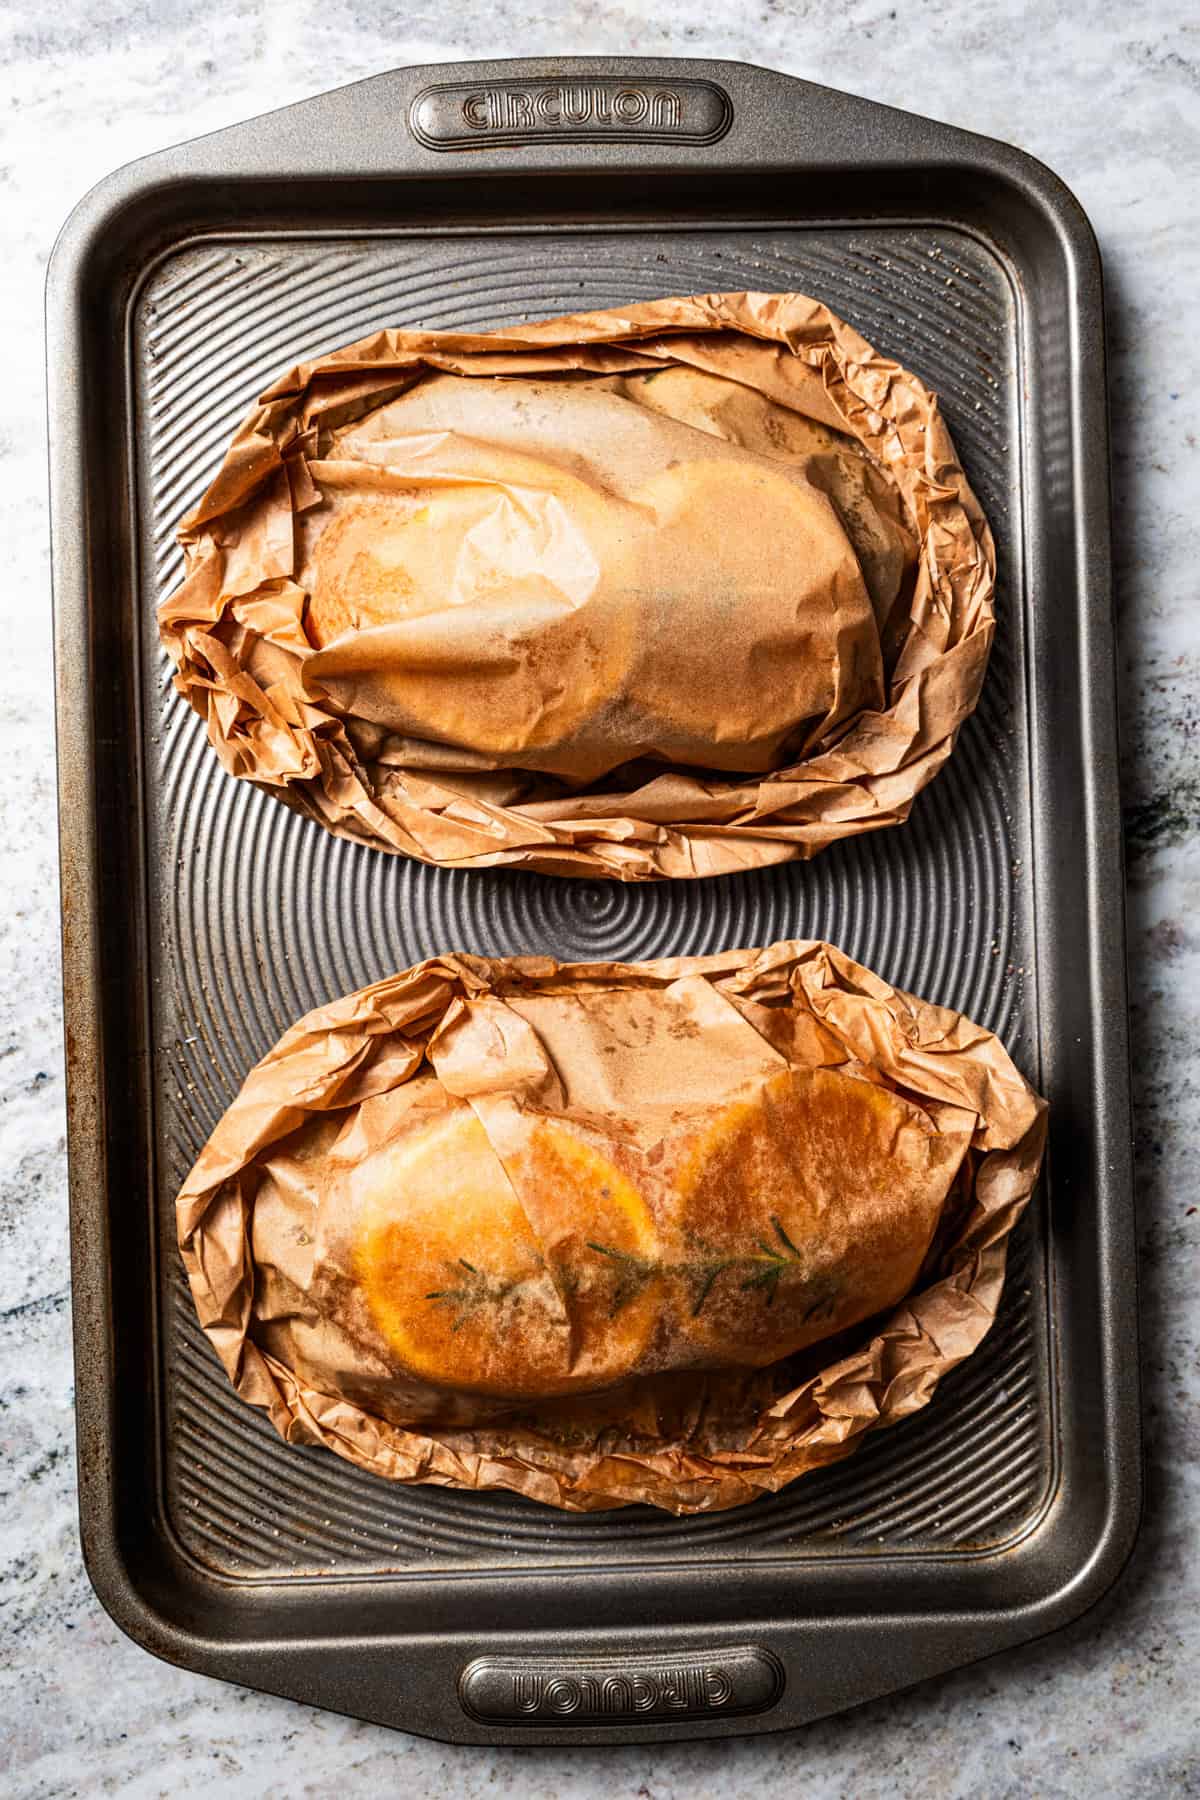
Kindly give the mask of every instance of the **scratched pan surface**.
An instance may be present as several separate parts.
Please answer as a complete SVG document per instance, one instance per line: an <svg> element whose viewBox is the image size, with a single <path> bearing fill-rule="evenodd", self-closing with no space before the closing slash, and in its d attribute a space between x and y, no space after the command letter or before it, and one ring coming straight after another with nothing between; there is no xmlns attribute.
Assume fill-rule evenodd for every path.
<svg viewBox="0 0 1200 1800"><path fill-rule="evenodd" d="M1137 1514L1135 1335L1107 531L1107 469L1098 260L1084 218L1053 176L1009 149L741 65L588 62L400 71L152 159L108 179L68 222L51 270L49 342L82 1521L90 1572L113 1616L151 1649L190 1666L431 1734L473 1741L622 1741L786 1726L1053 1628L1104 1591L1131 1546ZM936 389L999 546L998 639L980 709L906 827L837 847L815 861L719 882L630 888L509 873L451 874L342 843L221 771L196 718L172 692L153 612L181 574L173 532L260 389L290 363L387 325L482 327L672 293L746 287L814 293ZM179 1181L250 1066L305 1009L441 949L619 958L696 953L792 936L826 936L897 984L962 1009L999 1034L1054 1106L1049 1173L1015 1244L997 1326L926 1411L777 1497L715 1517L680 1520L646 1510L573 1518L506 1496L391 1487L320 1451L290 1448L233 1394L196 1323L172 1237Z"/></svg>

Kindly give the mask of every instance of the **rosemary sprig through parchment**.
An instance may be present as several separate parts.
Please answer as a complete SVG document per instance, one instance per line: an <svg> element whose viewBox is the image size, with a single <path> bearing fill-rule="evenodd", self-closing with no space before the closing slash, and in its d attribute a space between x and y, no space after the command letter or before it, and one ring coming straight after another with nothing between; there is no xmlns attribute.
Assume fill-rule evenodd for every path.
<svg viewBox="0 0 1200 1800"><path fill-rule="evenodd" d="M771 1215L771 1223L780 1248L775 1248L760 1238L755 1240L756 1250L722 1258L698 1258L675 1264L647 1258L588 1240L588 1247L618 1263L621 1270L609 1316L615 1316L655 1275L680 1275L695 1287L691 1316L699 1316L718 1278L728 1269L740 1267L751 1271L741 1285L743 1291L764 1290L768 1307L773 1305L780 1280L788 1269L802 1263L801 1254L776 1215ZM804 1315L805 1322L827 1304L832 1309L832 1296L823 1294Z"/></svg>
<svg viewBox="0 0 1200 1800"><path fill-rule="evenodd" d="M770 1217L778 1248L758 1237L753 1250L728 1257L700 1257L674 1262L643 1256L589 1240L586 1247L610 1260L618 1273L608 1316L615 1317L657 1276L679 1276L694 1287L691 1317L700 1315L718 1278L731 1268L747 1271L741 1290L764 1292L768 1308L773 1305L780 1282L789 1271L799 1271L804 1259L777 1216ZM522 1284L519 1278L500 1280L477 1268L465 1258L459 1258L456 1265L467 1273L453 1286L430 1291L424 1297L438 1305L459 1309L450 1330L456 1333L482 1304L499 1303ZM802 1315L802 1324L834 1309L836 1295L826 1285ZM563 1265L558 1272L563 1283L573 1289L579 1280L574 1271Z"/></svg>
<svg viewBox="0 0 1200 1800"><path fill-rule="evenodd" d="M480 1270L466 1259L459 1257L456 1264L468 1273L463 1277L459 1277L458 1286L429 1291L424 1297L445 1308L458 1307L459 1311L451 1326L451 1333L458 1333L471 1314L484 1304L502 1301L519 1283L515 1280L502 1281Z"/></svg>

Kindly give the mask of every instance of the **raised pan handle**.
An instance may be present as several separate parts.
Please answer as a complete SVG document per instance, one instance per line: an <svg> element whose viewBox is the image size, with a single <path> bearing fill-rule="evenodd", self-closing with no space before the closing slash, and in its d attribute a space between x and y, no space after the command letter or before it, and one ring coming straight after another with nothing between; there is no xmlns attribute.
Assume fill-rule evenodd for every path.
<svg viewBox="0 0 1200 1800"><path fill-rule="evenodd" d="M307 136L315 155L405 166L438 164L443 174L460 161L471 174L516 167L591 168L639 163L732 168L796 161L827 166L929 159L935 136L960 136L928 121L760 67L738 62L676 58L588 57L478 61L395 70L293 107L274 117L304 119L305 133L289 133L293 167L297 137Z"/></svg>
<svg viewBox="0 0 1200 1800"><path fill-rule="evenodd" d="M465 66L456 80L433 82L422 88L409 105L407 119L412 135L427 149L446 152L541 144L658 143L702 147L718 142L730 129L735 113L727 87L717 80L681 74L649 74L633 66L619 73L577 72L563 67L552 74L480 76Z"/></svg>
<svg viewBox="0 0 1200 1800"><path fill-rule="evenodd" d="M786 1686L782 1665L772 1652L757 1646L741 1645L655 1656L633 1651L623 1656L480 1656L463 1668L458 1685L459 1704L470 1717L485 1725L534 1727L552 1734L555 1727L636 1727L699 1721L712 1727L726 1719L766 1712L778 1702Z"/></svg>
<svg viewBox="0 0 1200 1800"><path fill-rule="evenodd" d="M322 94L149 158L156 174L277 179L402 176L427 171L470 178L500 172L673 166L692 169L899 168L936 160L958 160L981 140L934 122L753 65L715 60L592 57L479 61L398 69Z"/></svg>

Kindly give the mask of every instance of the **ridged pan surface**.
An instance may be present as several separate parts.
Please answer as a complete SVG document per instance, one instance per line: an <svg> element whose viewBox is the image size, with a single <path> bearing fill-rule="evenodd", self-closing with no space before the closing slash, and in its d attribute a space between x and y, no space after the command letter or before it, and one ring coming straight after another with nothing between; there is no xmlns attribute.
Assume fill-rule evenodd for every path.
<svg viewBox="0 0 1200 1800"><path fill-rule="evenodd" d="M695 1551L801 1558L923 1551L968 1555L1015 1539L1037 1519L1054 1485L1043 1222L1037 1204L1014 1241L1002 1314L980 1353L948 1379L929 1409L776 1497L714 1517L678 1521L644 1509L574 1518L511 1497L390 1486L322 1452L289 1448L233 1393L197 1325L173 1241L173 1197L194 1156L253 1062L308 1008L439 950L637 959L820 935L900 985L963 1010L1001 1036L1035 1082L1037 982L1028 880L1029 754L1024 673L1017 297L1004 266L976 238L946 227L886 226L849 229L535 233L206 241L174 250L142 286L132 315L148 829L158 1198L160 1208L162 1459L175 1538L196 1561L231 1578L542 1563L667 1562ZM816 295L939 392L964 464L994 528L999 552L998 636L981 706L907 826L833 847L816 860L711 883L628 887L509 873L447 873L342 842L222 772L197 719L173 693L154 629L154 608L182 571L174 527L216 469L229 434L269 380L295 361L387 325L477 328L677 292L795 288Z"/></svg>

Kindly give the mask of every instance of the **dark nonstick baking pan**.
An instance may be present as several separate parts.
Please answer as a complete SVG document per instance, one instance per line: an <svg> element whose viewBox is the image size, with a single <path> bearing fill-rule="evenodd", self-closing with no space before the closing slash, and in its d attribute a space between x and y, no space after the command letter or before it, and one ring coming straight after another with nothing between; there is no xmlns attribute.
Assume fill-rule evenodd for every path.
<svg viewBox="0 0 1200 1800"><path fill-rule="evenodd" d="M614 1742L760 1731L794 1724L1049 1631L1078 1614L1114 1580L1137 1531L1140 1475L1121 864L1118 831L1102 304L1098 252L1080 207L1049 172L1011 148L764 71L725 63L583 60L404 69L304 103L121 169L86 197L63 230L50 270L48 343L81 1527L90 1577L117 1622L150 1650L189 1667L418 1732L471 1742ZM196 718L172 692L153 614L181 571L173 533L257 392L294 361L388 325L477 327L672 293L749 288L814 293L936 389L999 543L998 638L981 707L906 826L834 847L816 860L711 882L628 887L519 874L445 872L341 842L220 769ZM1001 1035L1053 1107L1048 1173L1015 1245L997 1326L926 1411L774 1498L716 1516L677 1520L645 1510L570 1517L509 1496L389 1486L318 1450L288 1448L234 1395L197 1327L174 1244L173 1198L191 1160L254 1060L308 1007L442 949L628 959L760 943L823 935L902 986L964 1010Z"/></svg>

